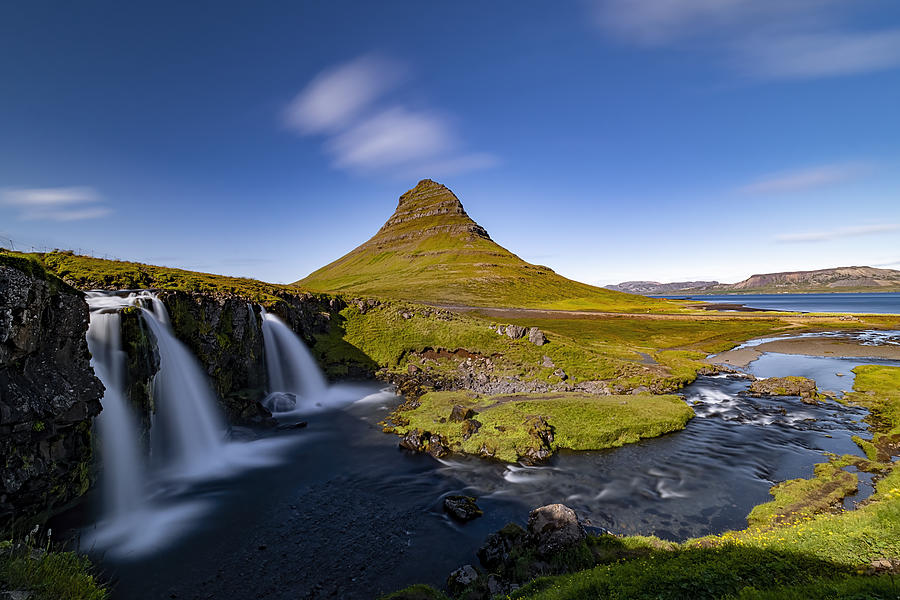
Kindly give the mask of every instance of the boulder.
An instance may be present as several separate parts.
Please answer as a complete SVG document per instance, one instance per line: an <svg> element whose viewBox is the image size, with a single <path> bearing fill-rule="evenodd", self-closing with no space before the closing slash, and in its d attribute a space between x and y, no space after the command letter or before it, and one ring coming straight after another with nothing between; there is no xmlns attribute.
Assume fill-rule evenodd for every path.
<svg viewBox="0 0 900 600"><path fill-rule="evenodd" d="M506 328L506 334L509 338L514 339L518 339L524 337L526 333L526 328L514 325L507 325Z"/></svg>
<svg viewBox="0 0 900 600"><path fill-rule="evenodd" d="M514 523L509 523L502 529L489 535L477 552L477 556L484 567L489 570L495 570L508 560L513 549L523 547L527 538L527 532L521 527Z"/></svg>
<svg viewBox="0 0 900 600"><path fill-rule="evenodd" d="M447 582L447 588L451 595L458 596L475 583L478 579L479 574L475 567L467 564L452 572L449 576Z"/></svg>
<svg viewBox="0 0 900 600"><path fill-rule="evenodd" d="M457 495L451 495L444 498L443 505L444 511L457 520L463 522L467 522L483 515L483 512L476 503L476 498L471 496Z"/></svg>
<svg viewBox="0 0 900 600"><path fill-rule="evenodd" d="M568 376L563 369L559 368L553 372L553 375L564 381L568 379Z"/></svg>
<svg viewBox="0 0 900 600"><path fill-rule="evenodd" d="M542 331L537 327L531 327L528 333L528 337L530 342L538 346L544 345L547 341L546 337Z"/></svg>
<svg viewBox="0 0 900 600"><path fill-rule="evenodd" d="M586 538L586 532L572 509L562 504L551 504L533 510L529 515L528 528L529 541L536 546L537 554L542 557L548 557L561 550L577 545Z"/></svg>
<svg viewBox="0 0 900 600"><path fill-rule="evenodd" d="M460 405L454 405L451 411L449 418L449 422L463 422L474 417L475 414L473 410L467 407Z"/></svg>
<svg viewBox="0 0 900 600"><path fill-rule="evenodd" d="M474 419L468 419L464 421L461 428L463 440L467 440L473 435L478 432L482 424L482 423Z"/></svg>
<svg viewBox="0 0 900 600"><path fill-rule="evenodd" d="M548 356L544 355L542 358L542 366L546 368L555 368L555 365L552 359Z"/></svg>

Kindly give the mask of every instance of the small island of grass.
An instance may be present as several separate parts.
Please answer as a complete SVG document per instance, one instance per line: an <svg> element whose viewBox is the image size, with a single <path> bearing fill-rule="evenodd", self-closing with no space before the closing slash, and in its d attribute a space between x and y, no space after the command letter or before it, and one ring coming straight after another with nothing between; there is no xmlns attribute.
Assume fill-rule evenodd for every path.
<svg viewBox="0 0 900 600"><path fill-rule="evenodd" d="M578 393L521 394L481 396L465 391L451 392L432 392L421 396L416 407L395 413L389 428L402 437L404 447L440 455L453 452L489 457L509 462L544 459L560 449L579 450L596 450L615 447L683 429L695 413L680 397L672 395L621 395L601 396Z"/></svg>

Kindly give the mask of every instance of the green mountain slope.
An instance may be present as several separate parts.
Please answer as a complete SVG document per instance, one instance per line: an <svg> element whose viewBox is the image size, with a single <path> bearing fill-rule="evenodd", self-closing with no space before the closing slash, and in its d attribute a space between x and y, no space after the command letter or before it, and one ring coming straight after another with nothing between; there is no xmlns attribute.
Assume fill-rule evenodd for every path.
<svg viewBox="0 0 900 600"><path fill-rule="evenodd" d="M661 301L616 292L573 281L556 274L547 267L530 264L491 240L487 232L468 216L458 198L447 187L426 178L401 196L396 211L372 238L346 255L314 272L295 284L316 291L392 297L406 300L454 305L606 310L611 311L646 311L673 310L674 306Z"/></svg>

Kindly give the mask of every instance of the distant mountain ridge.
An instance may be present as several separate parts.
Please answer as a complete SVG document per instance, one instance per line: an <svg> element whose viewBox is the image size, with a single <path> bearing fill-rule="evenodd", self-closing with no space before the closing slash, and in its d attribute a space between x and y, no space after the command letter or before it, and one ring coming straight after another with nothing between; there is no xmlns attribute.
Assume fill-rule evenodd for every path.
<svg viewBox="0 0 900 600"><path fill-rule="evenodd" d="M900 271L863 266L852 266L806 271L794 271L752 275L743 281L733 284L724 284L716 282L683 282L663 283L644 281L633 281L607 286L608 289L644 295L677 295L775 293L876 292L900 291Z"/></svg>
<svg viewBox="0 0 900 600"><path fill-rule="evenodd" d="M537 307L646 312L673 308L667 302L625 294L567 279L547 267L528 263L492 240L485 229L469 217L456 195L446 186L425 178L400 197L396 210L373 237L347 254L298 281L296 285L314 291L384 297L447 305Z"/></svg>

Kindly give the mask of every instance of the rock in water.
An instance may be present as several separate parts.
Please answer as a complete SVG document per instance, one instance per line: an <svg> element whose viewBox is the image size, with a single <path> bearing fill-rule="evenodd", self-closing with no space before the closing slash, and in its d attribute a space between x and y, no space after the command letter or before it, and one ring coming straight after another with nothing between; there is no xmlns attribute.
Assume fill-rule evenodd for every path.
<svg viewBox="0 0 900 600"><path fill-rule="evenodd" d="M470 496L458 495L451 495L444 498L443 507L445 511L454 518L462 522L467 522L483 515L483 511L476 505L476 498Z"/></svg>
<svg viewBox="0 0 900 600"><path fill-rule="evenodd" d="M88 308L82 294L46 272L40 264L28 259L0 254L0 457L0 530L4 529L13 516L21 518L60 508L86 491L90 484L92 418L101 412L102 384L94 374L86 341Z"/></svg>
<svg viewBox="0 0 900 600"><path fill-rule="evenodd" d="M558 551L578 544L586 538L586 532L572 509L562 504L551 504L533 510L529 515L528 528L529 540L536 546L538 555L542 557L548 557Z"/></svg>
<svg viewBox="0 0 900 600"><path fill-rule="evenodd" d="M811 400L814 402L817 395L817 386L815 381L804 377L794 376L786 377L774 377L757 380L751 383L749 390L751 394L758 396L798 396L805 400Z"/></svg>

